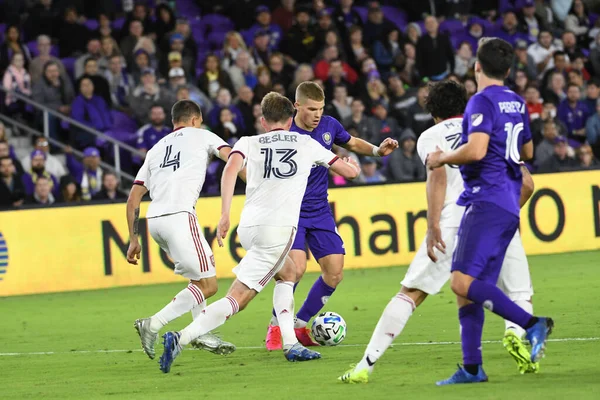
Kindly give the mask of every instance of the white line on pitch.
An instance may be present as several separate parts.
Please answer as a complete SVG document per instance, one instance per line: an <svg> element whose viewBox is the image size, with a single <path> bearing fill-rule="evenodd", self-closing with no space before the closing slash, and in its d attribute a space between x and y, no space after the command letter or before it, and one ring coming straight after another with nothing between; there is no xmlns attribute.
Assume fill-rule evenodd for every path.
<svg viewBox="0 0 600 400"><path fill-rule="evenodd" d="M70 354L85 354L108 353L117 353L140 352L140 349L131 350L121 349L106 349L104 350L84 350L62 351L34 352L12 352L0 353L0 356L20 356L43 355ZM461 342L455 341L448 341L444 342L416 342L396 343L391 346L422 346L445 345L456 345L461 344ZM586 338L556 338L547 340L550 342L566 342L589 341L600 341L600 337L590 337ZM264 346L246 346L242 347L237 347L238 350L243 350L264 349ZM365 347L365 344L343 344L336 347ZM495 341L488 340L486 341L482 341L483 344L501 343L501 341L493 340Z"/></svg>

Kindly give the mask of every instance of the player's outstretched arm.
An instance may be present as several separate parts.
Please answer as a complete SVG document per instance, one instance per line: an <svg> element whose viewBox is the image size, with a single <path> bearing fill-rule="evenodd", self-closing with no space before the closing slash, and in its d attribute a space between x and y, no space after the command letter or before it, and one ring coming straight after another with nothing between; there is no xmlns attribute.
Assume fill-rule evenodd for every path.
<svg viewBox="0 0 600 400"><path fill-rule="evenodd" d="M427 252L428 256L433 262L437 262L437 256L435 255L434 248L445 254L446 245L443 240L440 225L440 220L446 194L447 177L445 168L438 168L433 170L428 171L426 185L426 193L428 206L427 211L427 221L428 225L426 241L427 245Z"/></svg>
<svg viewBox="0 0 600 400"><path fill-rule="evenodd" d="M342 159L338 158L330 167L331 170L347 179L354 179L359 176L360 172L360 168L356 161L349 157Z"/></svg>
<svg viewBox="0 0 600 400"><path fill-rule="evenodd" d="M126 210L126 214L130 238L130 242L127 254L127 261L132 264L137 264L137 260L140 260L141 247L139 241L139 217L141 201L144 195L148 192L147 188L139 184L134 184L131 190L127 201Z"/></svg>
<svg viewBox="0 0 600 400"><path fill-rule="evenodd" d="M534 187L534 182L530 173L527 167L523 164L521 164L522 180L521 194L519 203L521 208L523 207L532 195L534 191L535 185Z"/></svg>
<svg viewBox="0 0 600 400"><path fill-rule="evenodd" d="M375 146L372 144L362 139L356 137L352 137L347 143L341 146L352 152L362 155L380 157L388 155L396 149L398 148L398 141L391 138L386 138L379 146Z"/></svg>
<svg viewBox="0 0 600 400"><path fill-rule="evenodd" d="M217 238L219 246L223 248L223 243L222 241L226 236L230 226L230 222L229 217L233 195L238 173L242 170L243 166L244 156L239 152L233 152L229 158L223 172L221 182L221 192L222 208L221 217L217 229Z"/></svg>
<svg viewBox="0 0 600 400"><path fill-rule="evenodd" d="M490 137L488 134L481 132L475 132L469 135L468 142L454 150L449 152L444 152L439 148L434 152L429 154L427 158L427 167L430 169L438 168L446 164L462 165L474 162L479 161L485 157L487 153Z"/></svg>

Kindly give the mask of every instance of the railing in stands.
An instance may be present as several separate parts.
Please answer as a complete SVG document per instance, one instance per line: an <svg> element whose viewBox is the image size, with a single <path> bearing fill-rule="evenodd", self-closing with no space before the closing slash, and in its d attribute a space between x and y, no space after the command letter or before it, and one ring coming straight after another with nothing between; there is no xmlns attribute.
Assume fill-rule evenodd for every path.
<svg viewBox="0 0 600 400"><path fill-rule="evenodd" d="M121 149L129 152L132 156L136 155L143 158L144 154L137 149L127 144L113 138L103 133L81 123L28 97L16 92L8 90L1 86L0 87L3 97L8 94L30 105L37 111L42 113L43 131L41 132L5 115L0 113L0 119L18 128L26 131L32 134L39 135L40 133L49 140L51 144L62 149L68 146L68 145L50 137L50 115L51 115L64 122L83 130L108 143L113 146L114 162L114 166L102 161L102 166L114 172L120 179L124 178L133 182L134 177L126 172L122 171L121 164ZM82 152L73 149L73 153L79 156L83 156Z"/></svg>

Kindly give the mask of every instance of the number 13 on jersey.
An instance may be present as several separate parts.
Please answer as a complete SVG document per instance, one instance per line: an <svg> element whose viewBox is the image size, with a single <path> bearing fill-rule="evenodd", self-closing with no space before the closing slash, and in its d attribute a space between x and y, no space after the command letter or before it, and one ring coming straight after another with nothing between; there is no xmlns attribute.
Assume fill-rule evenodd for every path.
<svg viewBox="0 0 600 400"><path fill-rule="evenodd" d="M297 164L292 158L297 154L297 150L293 149L278 149L274 150L271 148L261 148L261 154L265 154L264 167L264 173L263 178L268 179L272 176L276 178L283 179L289 178L295 175L298 168ZM278 161L274 161L276 166L273 166L273 157L274 153L279 156Z"/></svg>

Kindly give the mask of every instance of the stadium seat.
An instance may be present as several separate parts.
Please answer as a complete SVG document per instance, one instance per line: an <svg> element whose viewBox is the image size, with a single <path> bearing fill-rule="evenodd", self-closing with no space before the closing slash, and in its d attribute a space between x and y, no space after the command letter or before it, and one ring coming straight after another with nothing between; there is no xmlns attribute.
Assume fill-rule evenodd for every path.
<svg viewBox="0 0 600 400"><path fill-rule="evenodd" d="M215 50L220 50L223 46L223 44L225 40L226 32L220 31L213 31L207 36L206 41L209 43L210 49Z"/></svg>
<svg viewBox="0 0 600 400"><path fill-rule="evenodd" d="M135 120L126 114L122 112L114 110L111 110L111 114L113 121L113 127L114 129L118 128L120 131L133 133L138 130L138 126Z"/></svg>
<svg viewBox="0 0 600 400"><path fill-rule="evenodd" d="M123 17L118 17L120 18L116 18L112 23L112 25L113 29L117 30L121 30L123 27L125 22L125 18Z"/></svg>
<svg viewBox="0 0 600 400"><path fill-rule="evenodd" d="M67 72L72 79L74 79L74 68L76 60L76 58L72 57L65 57L67 58L62 58L61 60Z"/></svg>
<svg viewBox="0 0 600 400"><path fill-rule="evenodd" d="M382 6L381 8L385 17L386 18L395 24L398 29L402 31L404 30L407 24L407 17L405 12L396 7L390 6Z"/></svg>
<svg viewBox="0 0 600 400"><path fill-rule="evenodd" d="M203 24L207 27L209 32L216 31L226 32L236 29L233 23L228 17L218 14L207 14L202 17Z"/></svg>
<svg viewBox="0 0 600 400"><path fill-rule="evenodd" d="M366 7L361 7L358 6L351 8L358 13L363 23L367 22L368 10Z"/></svg>
<svg viewBox="0 0 600 400"><path fill-rule="evenodd" d="M460 20L452 19L445 19L440 25L440 31L452 35L463 32L464 30L463 24Z"/></svg>
<svg viewBox="0 0 600 400"><path fill-rule="evenodd" d="M84 25L88 30L93 31L97 30L99 26L99 24L97 20L93 19L89 19L85 21Z"/></svg>

